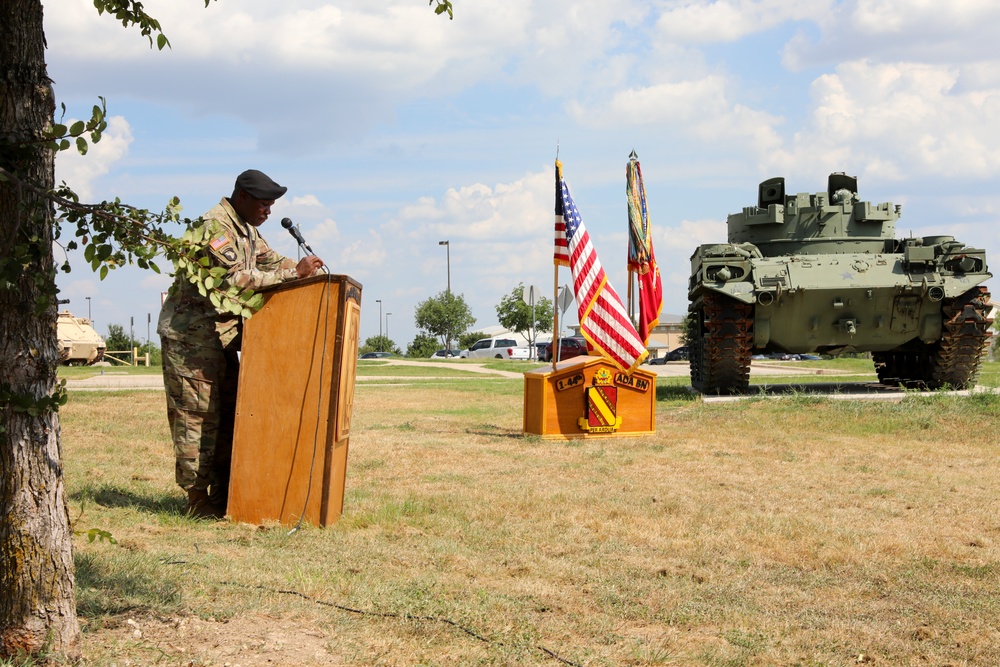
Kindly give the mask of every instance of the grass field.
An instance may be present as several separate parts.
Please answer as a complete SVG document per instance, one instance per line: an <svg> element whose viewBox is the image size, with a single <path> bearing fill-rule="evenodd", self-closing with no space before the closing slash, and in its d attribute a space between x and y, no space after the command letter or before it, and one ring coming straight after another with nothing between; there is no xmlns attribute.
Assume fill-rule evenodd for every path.
<svg viewBox="0 0 1000 667"><path fill-rule="evenodd" d="M685 390L686 378L660 379L655 436L557 442L521 435L522 380L471 376L458 366L393 384L357 382L344 517L326 530L212 523L183 518L183 497L176 485L161 392L72 392L61 414L65 465L75 529L79 613L85 624L85 656L89 665L704 665L709 666L1000 665L1000 490L1000 395L909 395L900 402L836 400L805 394L708 404ZM870 362L841 361L846 378L872 379ZM997 363L985 367L981 384L1000 385ZM108 531L116 542L85 537L91 528ZM361 364L359 374L400 374ZM524 371L526 365L506 361L495 369Z"/></svg>

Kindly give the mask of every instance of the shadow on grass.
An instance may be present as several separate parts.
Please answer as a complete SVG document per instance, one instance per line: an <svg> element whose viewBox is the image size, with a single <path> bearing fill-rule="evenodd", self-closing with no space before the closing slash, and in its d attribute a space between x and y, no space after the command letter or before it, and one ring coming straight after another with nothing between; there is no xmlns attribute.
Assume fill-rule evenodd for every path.
<svg viewBox="0 0 1000 667"><path fill-rule="evenodd" d="M77 502L92 502L103 507L114 508L132 508L157 513L183 514L187 501L179 495L163 493L140 494L132 490L113 485L105 485L96 486L89 485L70 495L70 499Z"/></svg>
<svg viewBox="0 0 1000 667"><path fill-rule="evenodd" d="M526 437L531 437L530 434L525 434L523 431L506 428L492 424L485 423L465 429L465 434L514 439L520 439Z"/></svg>
<svg viewBox="0 0 1000 667"><path fill-rule="evenodd" d="M137 610L151 610L161 613L170 613L180 608L183 600L182 588L179 576L164 569L159 561L149 554L129 551L120 547L115 547L98 554L75 554L77 612L82 618L93 619L123 614Z"/></svg>
<svg viewBox="0 0 1000 667"><path fill-rule="evenodd" d="M691 390L690 386L678 385L658 385L656 388L656 401L694 401L701 395Z"/></svg>

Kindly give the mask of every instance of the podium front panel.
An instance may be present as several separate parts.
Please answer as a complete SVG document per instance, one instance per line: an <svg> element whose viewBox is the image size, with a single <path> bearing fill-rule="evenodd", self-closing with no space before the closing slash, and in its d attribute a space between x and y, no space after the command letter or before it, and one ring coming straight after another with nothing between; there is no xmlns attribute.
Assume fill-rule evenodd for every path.
<svg viewBox="0 0 1000 667"><path fill-rule="evenodd" d="M274 521L291 526L301 521L322 527L336 522L342 512L351 408L353 403L362 286L345 276L325 275L286 283L264 291L265 304L244 326L240 377L235 426L228 512L233 521L255 523Z"/></svg>

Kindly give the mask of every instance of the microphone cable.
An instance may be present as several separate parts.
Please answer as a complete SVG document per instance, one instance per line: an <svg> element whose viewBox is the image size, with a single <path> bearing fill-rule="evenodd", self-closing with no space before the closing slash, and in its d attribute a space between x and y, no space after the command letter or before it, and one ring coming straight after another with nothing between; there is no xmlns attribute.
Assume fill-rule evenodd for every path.
<svg viewBox="0 0 1000 667"><path fill-rule="evenodd" d="M297 524L285 535L289 536L298 531L301 527L305 517L310 499L314 475L320 424L322 417L324 375L329 328L329 310L332 287L332 275L327 271L325 299L323 342L318 379L318 393L316 411L316 420L313 441L313 448L308 479L307 490L302 510ZM328 436L329 430L332 425L328 423Z"/></svg>

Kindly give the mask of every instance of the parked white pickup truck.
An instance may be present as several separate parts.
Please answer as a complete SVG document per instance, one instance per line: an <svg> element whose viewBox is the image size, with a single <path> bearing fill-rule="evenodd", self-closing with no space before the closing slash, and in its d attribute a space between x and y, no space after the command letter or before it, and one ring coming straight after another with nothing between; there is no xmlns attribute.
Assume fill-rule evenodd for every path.
<svg viewBox="0 0 1000 667"><path fill-rule="evenodd" d="M531 358L531 350L526 346L519 346L516 340L511 338L485 338L477 341L467 350L463 350L460 354L460 358L485 358L506 359L527 360Z"/></svg>

